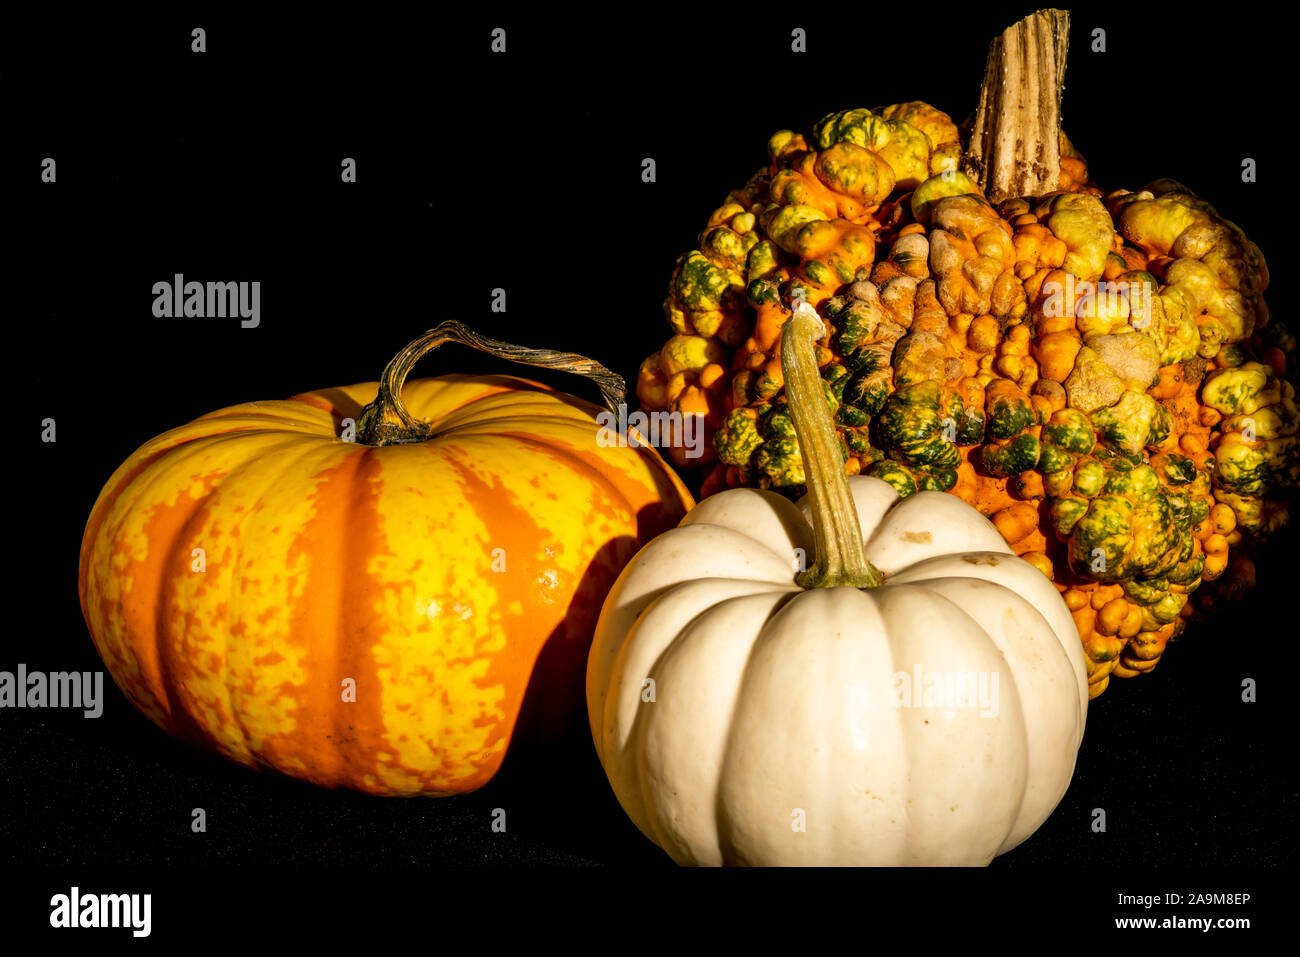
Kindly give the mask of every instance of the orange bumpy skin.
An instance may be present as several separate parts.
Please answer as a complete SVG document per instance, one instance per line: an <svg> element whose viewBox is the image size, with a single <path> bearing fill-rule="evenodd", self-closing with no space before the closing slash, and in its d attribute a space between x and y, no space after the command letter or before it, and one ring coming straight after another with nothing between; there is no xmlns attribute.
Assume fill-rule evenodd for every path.
<svg viewBox="0 0 1300 957"><path fill-rule="evenodd" d="M1294 387L1286 378L1296 343L1263 303L1269 275L1261 253L1236 227L1178 183L1163 179L1138 192L1104 192L1090 182L1083 158L1063 136L1061 190L992 207L960 167L960 141L950 118L924 103L834 113L816 124L810 137L783 130L768 141L769 163L710 217L698 248L679 259L663 309L676 335L642 364L637 391L643 407L704 414L716 456L702 494L741 484L803 493L797 442L785 411L778 351L782 326L799 298L815 305L829 327L820 355L827 397L844 443L847 472L878 475L907 495L921 488L950 490L987 513L1015 549L1055 581L1071 607L1088 656L1092 694L1104 691L1111 674L1127 677L1152 669L1193 611L1190 597L1232 568L1225 595L1239 594L1253 579L1253 568L1238 546L1283 524L1300 472Z"/></svg>
<svg viewBox="0 0 1300 957"><path fill-rule="evenodd" d="M513 377L448 376L405 383L401 398L414 417L436 423L440 434L422 443L370 447L340 439L340 421L357 417L378 390L373 382L221 409L145 443L113 474L94 505L84 536L79 575L82 610L97 649L120 688L144 714L174 736L250 767L269 768L328 787L344 786L379 795L458 794L484 785L500 767L529 684L556 715L582 701L587 648L605 595L627 560L651 537L677 524L691 504L689 493L654 451L601 444L593 405Z"/></svg>

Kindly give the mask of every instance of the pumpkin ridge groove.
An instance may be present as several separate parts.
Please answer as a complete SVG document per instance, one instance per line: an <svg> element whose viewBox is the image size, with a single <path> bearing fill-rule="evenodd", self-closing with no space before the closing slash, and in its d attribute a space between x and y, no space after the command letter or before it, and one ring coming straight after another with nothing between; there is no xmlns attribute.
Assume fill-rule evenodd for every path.
<svg viewBox="0 0 1300 957"><path fill-rule="evenodd" d="M792 590L774 606L749 644L746 659L737 679L735 698L732 708L728 709L727 725L714 787L714 805L713 809L720 859L724 861L737 860L736 848L725 840L723 822L729 822L721 777L727 772L727 758L735 745L737 704L743 693L743 689L750 679L754 652L760 643L763 633L774 619L791 607L794 602L812 590L795 585L792 580ZM757 597L750 595L727 600L706 610L704 614L729 602ZM656 805L651 795L647 795L642 797L647 808L652 808ZM696 616L696 622L703 616ZM759 592L760 597L767 592Z"/></svg>
<svg viewBox="0 0 1300 957"><path fill-rule="evenodd" d="M358 695L351 707L356 709L347 746L340 754L350 756L356 777L372 777L375 786L392 786L384 772L395 769L409 776L416 770L403 766L396 751L389 742L383 705L384 687L377 653L388 637L386 632L375 630L384 620L380 610L384 594L394 583L379 579L369 570L372 559L383 554L395 557L383 528L382 493L384 489L382 459L374 447L363 447L355 468L343 481L339 497L346 531L338 539L343 560L327 563L335 574L334 589L337 604L329 617L336 630L332 647L352 650L356 660L348 676L356 680ZM337 674L335 682L318 681L322 703L328 701L337 716L349 710L338 707L341 681ZM369 775L360 774L364 768L372 769ZM314 755L323 749L310 748Z"/></svg>
<svg viewBox="0 0 1300 957"><path fill-rule="evenodd" d="M240 596L243 583L243 576L237 571L231 577L227 606L226 625L223 635L222 660L226 663L221 684L226 689L226 702L234 725L243 741L248 758L242 762L254 767L275 767L269 762L259 762L254 756L261 749L255 746L244 718L244 709L235 704L238 690L230 663L230 642L237 626L242 626ZM305 443L299 454L279 460L280 470L272 473L257 493L256 500L262 501L265 491L284 479L313 455L323 452L321 447L312 443ZM230 533L233 567L238 571L243 553L240 546L244 538L241 533L245 523L251 519L256 510L250 509L241 514L231 527ZM311 478L315 483L312 487L313 499L321 483L315 481L330 470L340 468L349 458L345 457L335 464L319 469ZM285 446L291 446L300 436L295 435ZM292 558L294 547L291 543L288 555Z"/></svg>
<svg viewBox="0 0 1300 957"><path fill-rule="evenodd" d="M541 654L553 637L567 628L567 610L551 628L544 628L547 612L524 577L516 573L501 575L496 606L508 608L517 601L530 627L524 636L498 622L492 630L500 629L504 636L504 647L487 653L475 646L474 653L489 659L486 672L472 681L485 692L497 686L502 690L500 702L487 702L473 724L491 723L491 729L477 754L471 757L477 787L497 772L516 737L525 730L519 727L522 703ZM425 447L440 455L459 476L463 496L487 531L487 547L505 547L508 561L524 562L527 569L537 562L546 549L547 535L515 493L496 476L491 484L460 460L468 451L454 442L427 443ZM527 661L510 653L526 643L535 645ZM570 463L554 453L551 460L562 466ZM502 492L509 494L509 502L503 500ZM575 591L573 602L580 600Z"/></svg>
<svg viewBox="0 0 1300 957"><path fill-rule="evenodd" d="M176 591L187 557L182 551L194 526L209 506L212 493L221 479L230 475L227 470L219 477L214 473L209 473L204 490L197 496L190 497L191 506L173 533L167 537L159 567L158 599L155 604L154 637L160 682L166 698L168 717L172 732L184 740L211 750L218 750L214 740L195 719L177 690L179 684L183 685L187 670L180 647L190 626L191 615L178 607ZM159 540L157 536L149 535L150 545ZM177 502L186 491L177 489ZM162 510L161 502L156 510Z"/></svg>
<svg viewBox="0 0 1300 957"><path fill-rule="evenodd" d="M115 485L111 498L102 493L94 509L104 509L104 518L97 528L95 540L85 539L92 554L100 552L100 541L113 543L101 560L109 579L114 578L111 567L114 554L127 550L122 541L123 531L133 515L137 515L148 544L170 540L169 535L151 531L154 525L162 522L165 496L160 495L147 516L139 504L148 494L166 492L177 474L192 479L199 475L195 470L182 468L187 458L221 444L219 438L196 435L151 454L146 467L133 473L130 481ZM162 607L156 599L152 619L147 621L142 613L134 622L127 609L129 594L119 592L121 626L118 632L121 647L114 647L112 656L119 661L131 660L140 688L130 691L114 673L114 678L130 697L137 697L141 689L153 699L156 712L149 717L168 731L173 703L171 691L162 679L160 638L158 623ZM139 488L131 488L138 478L164 458L175 453L178 459L145 480ZM106 622L112 620L115 610L105 588L100 590L101 617ZM147 550L143 560L127 559L133 569L147 569L152 557ZM141 638L151 636L137 644L131 640L133 623ZM122 575L118 583L131 577L134 587L145 587L132 576ZM120 512L116 522L109 526L109 517L114 510ZM178 502L185 489L170 488ZM92 573L88 564L86 583L89 588ZM209 473L214 483L223 476ZM153 653L146 657L139 653L146 649ZM166 570L159 570L159 583ZM91 632L98 647L100 640Z"/></svg>

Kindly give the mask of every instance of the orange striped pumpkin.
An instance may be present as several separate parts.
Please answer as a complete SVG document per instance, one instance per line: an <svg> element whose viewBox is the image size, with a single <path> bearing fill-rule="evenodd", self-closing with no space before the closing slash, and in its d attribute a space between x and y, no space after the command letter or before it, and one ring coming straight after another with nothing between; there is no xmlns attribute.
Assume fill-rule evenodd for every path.
<svg viewBox="0 0 1300 957"><path fill-rule="evenodd" d="M372 446L340 438L343 420L359 420L380 389L374 382L224 408L150 440L117 469L99 496L85 530L78 578L83 613L97 649L119 687L144 714L172 735L250 767L269 768L328 787L344 786L379 795L456 794L485 785L501 764L531 680L539 681L547 717L581 709L586 654L603 599L625 563L652 537L676 525L693 503L686 489L653 449L603 446L597 439L596 406L527 379L452 375L402 384L404 408L433 427L427 440Z"/></svg>

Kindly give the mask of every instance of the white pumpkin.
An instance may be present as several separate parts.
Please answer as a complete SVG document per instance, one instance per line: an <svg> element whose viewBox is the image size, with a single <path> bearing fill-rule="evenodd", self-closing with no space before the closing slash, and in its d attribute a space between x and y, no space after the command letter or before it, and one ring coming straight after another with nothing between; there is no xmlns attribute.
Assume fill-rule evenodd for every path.
<svg viewBox="0 0 1300 957"><path fill-rule="evenodd" d="M1084 654L1070 615L1057 590L1041 572L1013 554L993 525L975 509L946 492L922 492L905 499L879 478L844 476L819 384L787 365L786 382L811 492L798 506L773 492L738 488L706 498L674 529L649 543L624 570L605 602L589 657L586 698L595 747L619 802L641 831L682 865L983 865L1031 835L1055 808L1069 784L1084 729L1088 700ZM797 557L815 555L818 568L796 584ZM798 409L811 384L819 401ZM809 347L803 374L816 376ZM809 325L809 346L820 326Z"/></svg>

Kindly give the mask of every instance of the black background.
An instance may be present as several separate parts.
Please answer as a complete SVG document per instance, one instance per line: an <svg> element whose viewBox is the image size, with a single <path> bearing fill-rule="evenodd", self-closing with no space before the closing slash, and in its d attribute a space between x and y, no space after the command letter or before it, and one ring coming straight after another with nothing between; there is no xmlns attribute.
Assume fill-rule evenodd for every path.
<svg viewBox="0 0 1300 957"><path fill-rule="evenodd" d="M1031 5L851 11L609 8L599 13L306 16L281 22L187 14L137 20L45 20L14 31L5 183L16 201L6 329L12 425L5 489L9 512L10 617L0 669L101 669L77 605L76 562L85 518L110 472L147 438L221 406L376 378L395 350L444 318L458 318L499 339L589 354L634 381L638 362L670 335L659 308L673 264L727 192L764 163L766 137L779 128L806 129L828 111L923 98L961 120L974 106L988 40ZM627 821L607 785L584 729L549 749L513 750L502 773L481 792L447 800L386 800L317 789L194 754L139 717L107 678L102 718L49 710L0 711L0 862L29 877L16 924L44 925L49 894L72 885L172 890L172 920L188 906L177 888L227 866L258 888L280 884L263 867L380 868L329 886L404 888L392 868L420 867L418 884L526 893L610 893L607 882L515 872L525 865L615 865L629 886L722 893L735 882L683 875ZM1257 902L1279 904L1279 866L1295 864L1298 810L1289 679L1294 673L1294 532L1285 533L1259 560L1259 591L1228 613L1194 628L1148 677L1118 681L1094 704L1071 791L1038 833L983 874L897 878L868 873L816 879L906 906L928 887L984 903L1014 894L1030 912L1100 930L1125 913L1115 893L1254 889ZM1274 270L1269 305L1286 320L1293 226L1285 196L1291 170L1277 104L1291 92L1284 29L1255 19L1217 19L1130 3L1075 7L1063 112L1067 130L1102 186L1136 188L1161 175L1179 179L1210 200L1260 245ZM201 280L261 281L262 322L154 319L151 286L178 273ZM420 373L518 371L450 346L422 362ZM512 876L450 878L428 867L505 865ZM580 396L598 398L581 380L528 372ZM808 30L808 54L790 53L790 29ZM508 53L492 55L489 32L506 27ZM342 157L357 159L358 183L340 183ZM190 833L191 808L206 808L208 832ZM43 157L57 159L57 184L39 182ZM1258 680L1260 702L1241 703L1242 679ZM192 27L207 29L207 53L190 52ZM492 288L507 289L507 313L490 312ZM58 443L39 441L44 417L57 420ZM1241 182L1242 158L1258 161L1258 183ZM492 833L490 814L506 808L508 832ZM641 181L642 158L656 159L657 182ZM1092 832L1092 809L1106 810L1107 832ZM1096 27L1106 30L1106 53L1089 50Z"/></svg>

